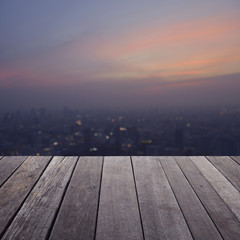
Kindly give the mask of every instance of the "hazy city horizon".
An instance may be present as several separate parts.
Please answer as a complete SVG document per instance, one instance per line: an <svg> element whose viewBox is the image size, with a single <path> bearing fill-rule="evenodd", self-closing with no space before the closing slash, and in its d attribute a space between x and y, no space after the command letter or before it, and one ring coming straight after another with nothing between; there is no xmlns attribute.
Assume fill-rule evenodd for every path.
<svg viewBox="0 0 240 240"><path fill-rule="evenodd" d="M240 155L240 106L237 107L219 107L178 109L180 108L165 109L125 110L104 110L100 109L92 110L87 110L71 109L67 107L60 109L51 111L44 108L38 109L34 108L29 111L22 111L3 113L0 114L0 155Z"/></svg>

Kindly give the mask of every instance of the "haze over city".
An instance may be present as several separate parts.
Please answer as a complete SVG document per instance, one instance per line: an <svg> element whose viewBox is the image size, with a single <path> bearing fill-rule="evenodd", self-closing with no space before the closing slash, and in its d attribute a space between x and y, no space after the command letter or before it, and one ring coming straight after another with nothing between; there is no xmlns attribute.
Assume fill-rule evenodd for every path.
<svg viewBox="0 0 240 240"><path fill-rule="evenodd" d="M59 0L45 1L14 0L0 2L0 29L1 33L0 44L0 110L6 111L36 107L52 108L66 106L73 108L129 108L181 106L237 105L240 101L239 91L240 87L240 2L236 0L211 0L193 1L187 0L179 1L175 0L163 1L150 0L146 1L141 0L115 1L67 1Z"/></svg>

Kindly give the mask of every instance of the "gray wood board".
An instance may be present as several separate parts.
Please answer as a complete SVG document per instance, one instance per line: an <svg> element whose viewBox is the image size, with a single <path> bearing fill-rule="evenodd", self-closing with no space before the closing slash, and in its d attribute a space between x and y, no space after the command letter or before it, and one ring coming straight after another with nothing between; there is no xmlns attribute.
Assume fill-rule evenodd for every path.
<svg viewBox="0 0 240 240"><path fill-rule="evenodd" d="M238 219L240 222L240 192L230 183L228 179L223 175L204 157L198 156L200 157L190 157L191 159L198 168L202 173L206 179L207 179L217 192L219 195L224 201L232 211Z"/></svg>
<svg viewBox="0 0 240 240"><path fill-rule="evenodd" d="M229 180L238 190L239 192L240 190L240 165L234 161L234 160L227 156L223 156L221 157L207 157L210 162Z"/></svg>
<svg viewBox="0 0 240 240"><path fill-rule="evenodd" d="M0 212L0 237L6 227L10 222L16 212L20 207L27 195L31 190L35 183L38 179L52 157L28 157L23 163L13 174L3 185L0 189L0 207L1 205Z"/></svg>
<svg viewBox="0 0 240 240"><path fill-rule="evenodd" d="M188 180L198 196L204 206L214 222L219 231L225 240L238 240L240 235L240 223L236 217L225 203L217 193L210 183L206 179L192 161L191 161L186 157L174 157Z"/></svg>
<svg viewBox="0 0 240 240"><path fill-rule="evenodd" d="M240 164L240 156L232 156L233 159L239 164Z"/></svg>
<svg viewBox="0 0 240 240"><path fill-rule="evenodd" d="M71 176L72 172L77 160L77 157L54 157L51 161L46 169L26 200L16 216L12 223L7 230L2 239L32 239L36 240L41 239L45 239L51 226L53 220L59 206L61 200L66 186Z"/></svg>
<svg viewBox="0 0 240 240"><path fill-rule="evenodd" d="M72 178L68 188L61 207L51 234L50 239L72 239L70 240L79 239L90 239L94 240L95 229L96 225L97 209L98 205L100 184L102 167L103 157L81 157L79 159Z"/></svg>
<svg viewBox="0 0 240 240"><path fill-rule="evenodd" d="M188 182L181 170L175 161L173 157L158 157L161 163L173 190L178 202L187 222L193 236L195 240L196 239L202 240L207 239L211 236L211 239L222 239L222 238L211 219L203 206L189 183Z"/></svg>
<svg viewBox="0 0 240 240"><path fill-rule="evenodd" d="M187 239L192 239L192 237L184 218L173 193L171 188L160 163L157 157L132 157L135 178L136 180L137 193L138 197L143 225L145 240L170 239Z"/></svg>
<svg viewBox="0 0 240 240"><path fill-rule="evenodd" d="M8 178L22 163L27 157L25 156L6 156L2 158L0 162L0 187Z"/></svg>
<svg viewBox="0 0 240 240"><path fill-rule="evenodd" d="M132 170L131 162L129 157L105 157L104 160L102 181L100 197L100 202L98 216L96 236L97 240L103 239L104 240L116 239L121 240L139 240L143 239L143 235L141 225L136 192Z"/></svg>

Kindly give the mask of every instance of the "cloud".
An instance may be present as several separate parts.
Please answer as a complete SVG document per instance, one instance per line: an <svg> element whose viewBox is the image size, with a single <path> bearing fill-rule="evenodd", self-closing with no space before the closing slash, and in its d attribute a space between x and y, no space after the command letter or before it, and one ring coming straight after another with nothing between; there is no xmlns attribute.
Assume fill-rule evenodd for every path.
<svg viewBox="0 0 240 240"><path fill-rule="evenodd" d="M240 100L239 90L240 88L240 74L229 75L195 79L191 81L171 82L165 80L159 81L159 79L150 79L147 81L123 81L119 80L115 82L110 81L106 81L85 82L80 85L75 85L47 87L37 87L24 85L12 87L4 87L0 88L0 110L23 109L28 109L32 107L61 108L59 107L68 106L72 108L119 108L117 107L126 108L162 107L177 106L185 107L192 106L205 106L235 104L239 104Z"/></svg>
<svg viewBox="0 0 240 240"><path fill-rule="evenodd" d="M84 32L77 38L63 42L42 51L34 50L35 54L29 56L20 60L17 63L5 65L0 68L0 86L13 86L22 82L23 86L42 87L73 86L79 87L87 83L95 84L105 82L109 85L114 85L118 86L118 82L125 82L125 86L137 83L141 87L146 81L153 89L156 83L174 82L177 86L185 83L186 80L191 81L195 79L212 77L216 76L227 75L239 72L240 58L240 51L239 47L240 37L240 22L230 14L216 16L172 24L149 26L145 25L141 28L136 30L126 29L114 36L109 33L104 35L98 32ZM154 78L154 83L150 80Z"/></svg>
<svg viewBox="0 0 240 240"><path fill-rule="evenodd" d="M177 23L173 25L159 26L152 28L147 28L121 35L109 39L105 42L100 42L97 50L98 56L103 61L111 61L120 66L127 65L132 68L132 72L138 74L139 78L146 77L160 76L165 77L181 77L185 76L188 78L204 76L235 73L239 71L235 66L234 70L230 65L240 62L240 51L238 43L240 40L240 22L228 15L214 17L188 22ZM137 73L135 69L141 69ZM119 74L116 71L116 78ZM221 67L217 69L217 65ZM109 77L113 77L112 73Z"/></svg>

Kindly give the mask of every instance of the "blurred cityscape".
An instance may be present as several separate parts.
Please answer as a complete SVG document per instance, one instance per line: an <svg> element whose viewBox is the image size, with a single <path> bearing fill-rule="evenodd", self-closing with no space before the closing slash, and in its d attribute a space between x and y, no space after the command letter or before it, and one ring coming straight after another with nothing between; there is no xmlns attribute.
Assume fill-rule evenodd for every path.
<svg viewBox="0 0 240 240"><path fill-rule="evenodd" d="M64 107L63 109L54 111L47 110L43 108L24 112L19 111L0 114L0 155L240 155L240 108L234 107L218 107L206 109L190 109L180 110L170 109L166 110L162 109L136 111L86 110L74 110Z"/></svg>

